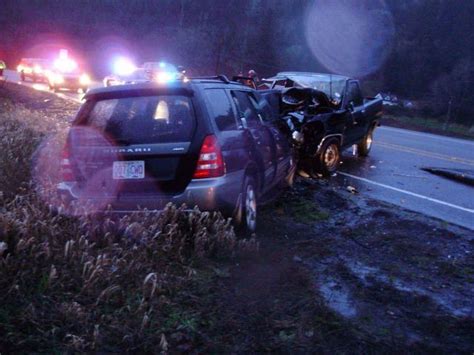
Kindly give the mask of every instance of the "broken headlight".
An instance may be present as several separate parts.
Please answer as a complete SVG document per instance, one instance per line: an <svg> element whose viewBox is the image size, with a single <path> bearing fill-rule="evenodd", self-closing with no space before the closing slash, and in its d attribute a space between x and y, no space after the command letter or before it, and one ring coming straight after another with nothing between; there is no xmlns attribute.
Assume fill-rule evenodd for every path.
<svg viewBox="0 0 474 355"><path fill-rule="evenodd" d="M304 134L298 131L294 131L292 134L292 138L296 143L301 144L304 142Z"/></svg>

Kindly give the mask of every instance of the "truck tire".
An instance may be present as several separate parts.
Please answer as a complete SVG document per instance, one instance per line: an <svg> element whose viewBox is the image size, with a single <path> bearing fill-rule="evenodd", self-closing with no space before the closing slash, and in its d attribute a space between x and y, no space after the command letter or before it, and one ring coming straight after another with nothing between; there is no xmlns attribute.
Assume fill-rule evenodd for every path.
<svg viewBox="0 0 474 355"><path fill-rule="evenodd" d="M256 231L257 223L257 187L255 178L251 176L247 175L242 186L240 208L240 220L236 220L237 228L239 231L248 232L252 233Z"/></svg>
<svg viewBox="0 0 474 355"><path fill-rule="evenodd" d="M330 138L325 141L322 145L319 152L316 156L314 162L314 168L317 173L321 174L326 177L330 176L337 171L340 161L340 147L338 139L334 138Z"/></svg>
<svg viewBox="0 0 474 355"><path fill-rule="evenodd" d="M364 137L357 145L357 154L362 157L367 157L371 149L373 141L373 135L374 129L370 128L367 133Z"/></svg>

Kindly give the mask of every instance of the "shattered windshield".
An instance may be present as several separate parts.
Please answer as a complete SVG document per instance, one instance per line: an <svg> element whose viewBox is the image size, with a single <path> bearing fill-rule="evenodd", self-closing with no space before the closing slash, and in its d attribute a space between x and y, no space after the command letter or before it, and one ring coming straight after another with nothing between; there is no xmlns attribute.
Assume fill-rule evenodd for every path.
<svg viewBox="0 0 474 355"><path fill-rule="evenodd" d="M303 87L307 87L315 89L325 93L327 96L338 103L339 103L346 83L346 79L335 78L331 78L331 76L319 75L309 76L305 76L287 76L297 84Z"/></svg>

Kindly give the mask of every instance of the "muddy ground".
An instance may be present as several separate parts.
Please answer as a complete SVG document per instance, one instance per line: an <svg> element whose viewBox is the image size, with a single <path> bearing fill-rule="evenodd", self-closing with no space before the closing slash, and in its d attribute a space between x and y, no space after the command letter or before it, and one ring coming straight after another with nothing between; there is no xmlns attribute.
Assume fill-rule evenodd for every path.
<svg viewBox="0 0 474 355"><path fill-rule="evenodd" d="M263 227L259 235L263 245L271 249L277 244L284 250L287 258L300 265L309 273L316 298L343 322L358 334L367 347L387 346L387 350L423 350L472 352L474 345L474 232L460 228L404 210L398 207L332 188L324 181L300 180L295 188L265 208Z"/></svg>
<svg viewBox="0 0 474 355"><path fill-rule="evenodd" d="M203 276L203 282L195 285L192 304L200 318L185 318L187 327L192 330L192 342L180 332L168 336L174 350L182 352L192 351L233 352L242 353L267 351L308 353L313 352L339 353L380 352L460 352L473 354L474 348L474 232L433 219L332 186L326 181L299 178L292 190L288 190L260 209L260 223L257 236L261 244L259 256L242 259L217 261L211 265L212 278ZM0 97L7 96L24 112L68 122L78 104L13 85L0 89Z"/></svg>

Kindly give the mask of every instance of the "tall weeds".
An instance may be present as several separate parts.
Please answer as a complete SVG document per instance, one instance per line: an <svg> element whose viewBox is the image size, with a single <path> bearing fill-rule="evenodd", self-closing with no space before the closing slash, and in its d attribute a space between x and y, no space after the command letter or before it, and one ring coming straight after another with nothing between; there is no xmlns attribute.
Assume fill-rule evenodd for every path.
<svg viewBox="0 0 474 355"><path fill-rule="evenodd" d="M198 279L202 283L206 270L206 260L233 257L240 253L255 253L258 249L258 241L237 239L230 221L217 212L184 211L184 207L169 205L160 213L146 210L118 217L109 211L97 216L60 213L66 209L58 202L51 204L43 199L45 191L34 187L31 177L32 155L47 133L56 132L36 128L34 119L17 119L18 110L1 102L5 107L1 112L0 141L0 352L105 351L167 351L177 342L169 339L170 333L191 331L179 319L185 312L183 305L191 303L197 297L192 293Z"/></svg>

